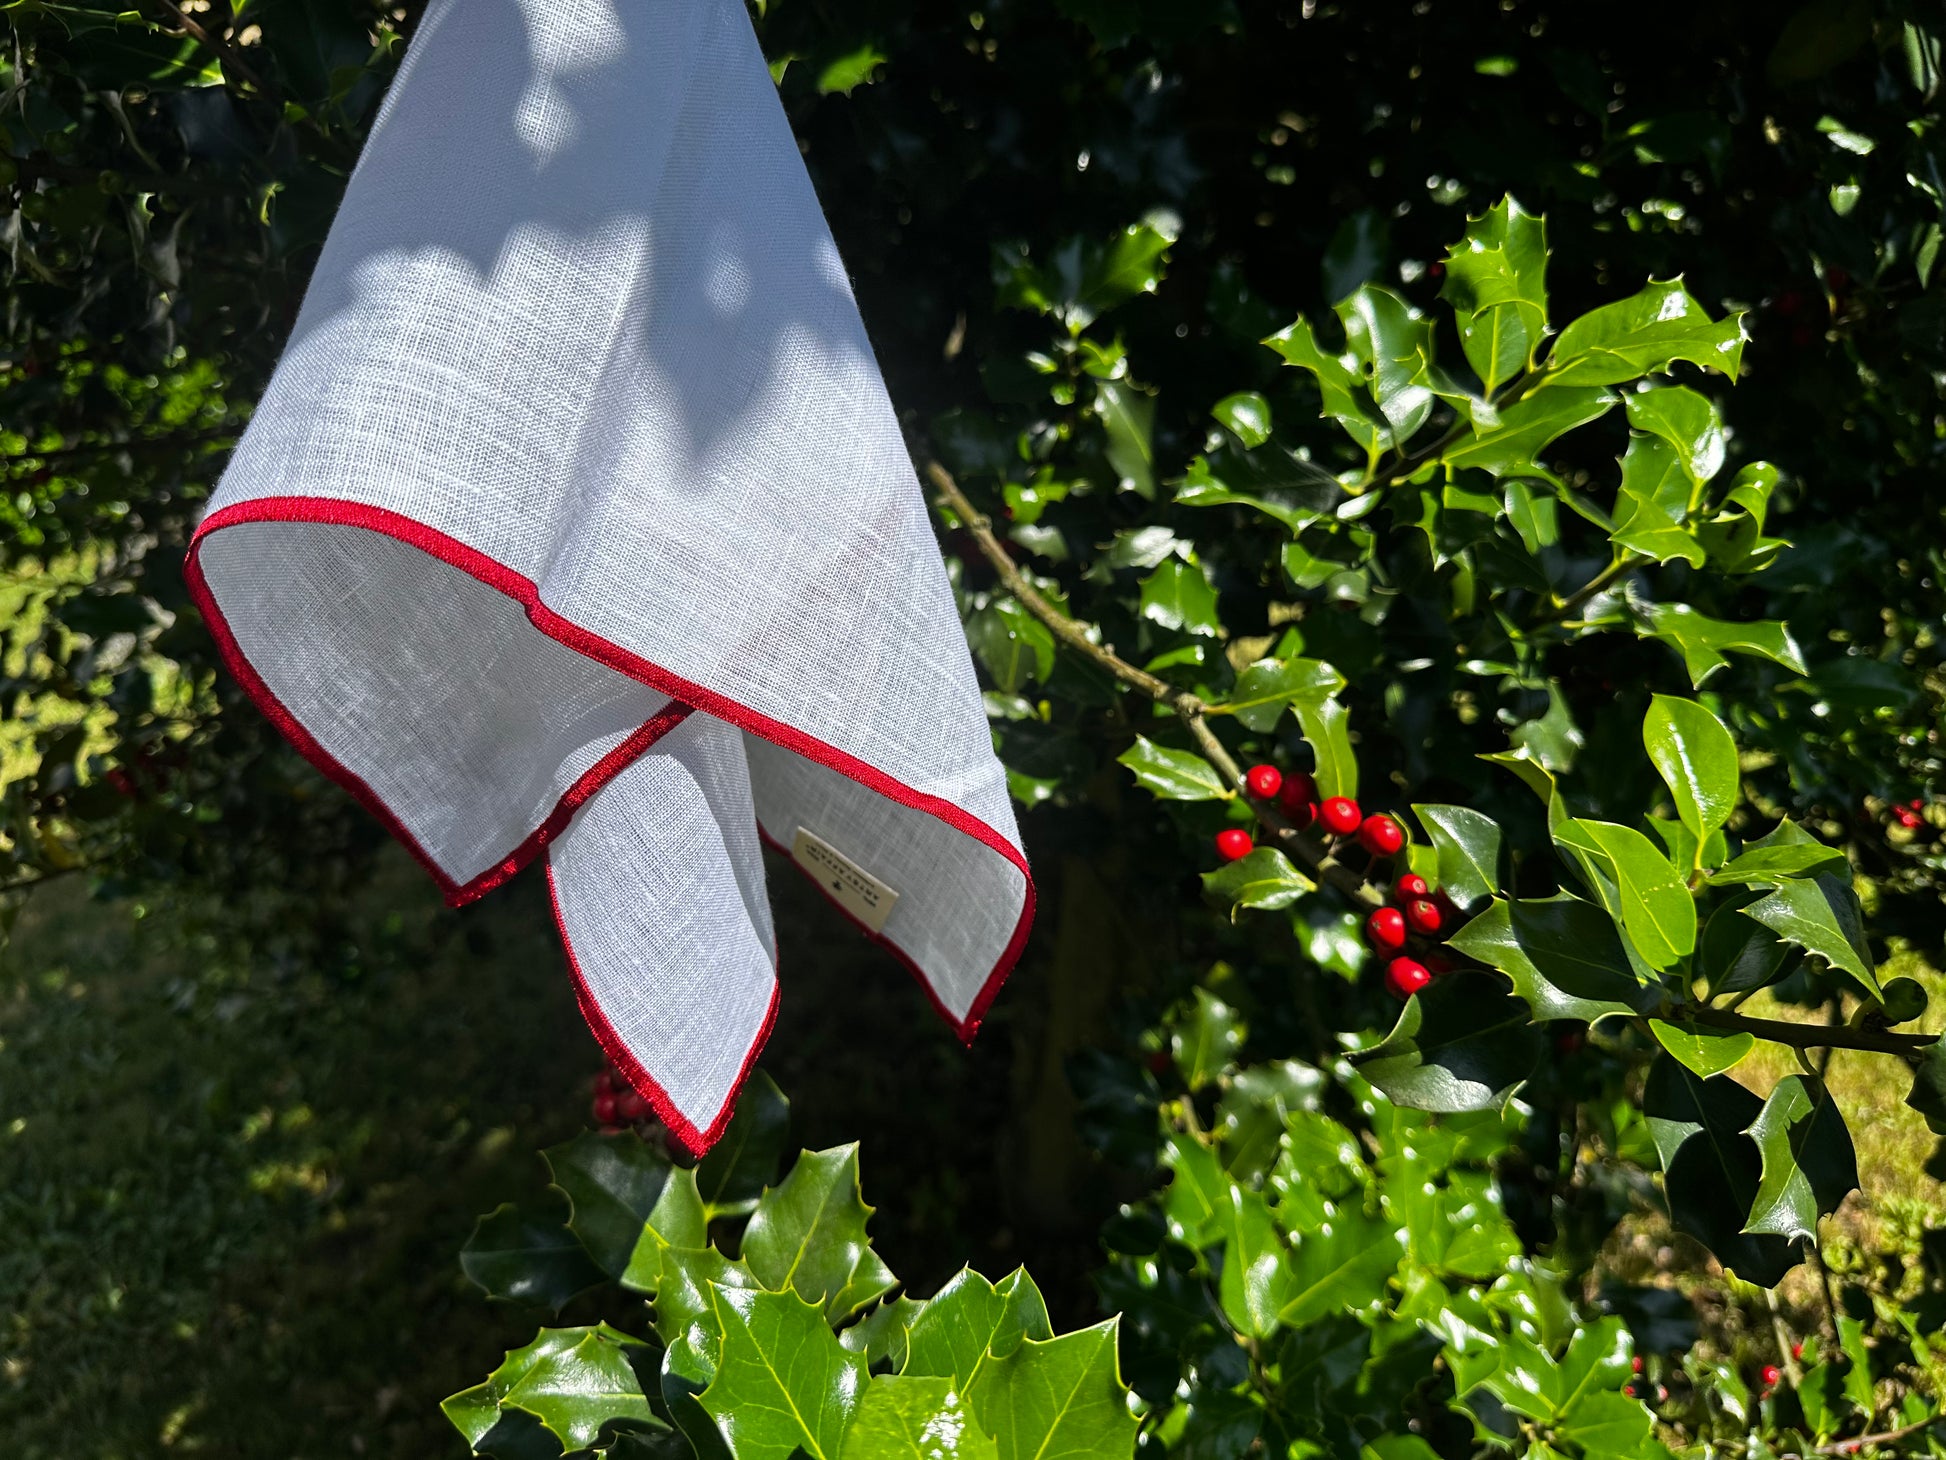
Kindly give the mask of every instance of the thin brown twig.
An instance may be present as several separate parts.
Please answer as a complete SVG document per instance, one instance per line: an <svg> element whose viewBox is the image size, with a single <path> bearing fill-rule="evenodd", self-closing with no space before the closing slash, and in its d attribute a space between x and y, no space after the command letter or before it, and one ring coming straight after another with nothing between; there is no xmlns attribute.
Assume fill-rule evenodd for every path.
<svg viewBox="0 0 1946 1460"><path fill-rule="evenodd" d="M1833 1441L1816 1447L1812 1454L1837 1456L1852 1455L1869 1446L1891 1444L1910 1437L1940 1422L1945 1416L1935 1415L1889 1431L1864 1435L1840 1441Z"/></svg>
<svg viewBox="0 0 1946 1460"><path fill-rule="evenodd" d="M1242 770L1204 718L1216 707L1126 661L1090 637L1082 625L1052 605L1022 573L992 529L991 521L971 503L949 472L936 460L925 460L922 470L1011 594L1065 644L1127 684L1174 710L1206 759L1215 767L1227 786L1243 796L1267 834L1285 851L1353 901L1370 908L1383 904L1383 895L1355 870L1338 861L1327 846L1293 824L1271 802L1249 795Z"/></svg>
<svg viewBox="0 0 1946 1460"><path fill-rule="evenodd" d="M1836 1024L1818 1024L1760 1018L1697 1004L1683 1007L1681 1014L1697 1023L1748 1033L1763 1039L1801 1050L1850 1049L1910 1056L1936 1041L1940 1036L1931 1034L1907 1034Z"/></svg>

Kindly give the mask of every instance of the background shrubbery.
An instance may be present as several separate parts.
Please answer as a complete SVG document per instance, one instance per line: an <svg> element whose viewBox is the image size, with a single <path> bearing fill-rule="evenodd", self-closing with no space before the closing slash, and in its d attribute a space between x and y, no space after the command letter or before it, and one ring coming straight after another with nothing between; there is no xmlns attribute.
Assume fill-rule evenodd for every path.
<svg viewBox="0 0 1946 1460"><path fill-rule="evenodd" d="M1579 887L1530 789L1478 755L1527 747L1578 816L1632 826L1672 801L1641 742L1652 693L1703 701L1735 734L1739 841L1788 816L1841 856L1862 917L1864 982L1815 971L1752 992L1740 1013L1887 1031L1867 983L1909 976L1940 998L1941 463L1946 451L1940 16L1918 0L1606 7L1567 3L823 5L773 0L757 23L919 459L942 462L1038 587L1174 692L1223 703L1258 660L1328 662L1346 720L1210 718L1227 754L1315 771L1314 744L1355 761L1368 810L1463 804L1497 821L1519 897ZM518 887L456 915L236 696L180 586L181 545L288 329L343 180L417 10L313 0L128 13L17 0L0 72L0 237L12 262L0 356L4 916L19 919L0 994L1 1428L15 1454L459 1452L435 1406L534 1335L535 1314L479 1300L454 1261L472 1216L539 1190L537 1149L573 1135L597 1061L553 967L543 909ZM1331 886L1229 919L1204 903L1212 832L1249 819L1231 799L1153 800L1117 761L1139 743L1203 754L1184 722L1053 643L954 512L941 519L1043 898L1033 945L974 1051L962 1056L897 972L779 877L785 1006L765 1064L792 1098L793 1140L815 1151L858 1139L876 1249L919 1298L969 1263L995 1279L1024 1260L1062 1334L1120 1312L1121 1369L1168 1454L1464 1454L1502 1438L1533 1453L1639 1454L1646 1440L1757 1456L1923 1426L1887 1445L1930 1454L1943 1280L1932 1086L1896 1054L1760 1046L1733 1069L1754 1104L1795 1073L1849 1118L1861 1189L1820 1222L1821 1251L1770 1294L1729 1276L1663 1207L1648 1031L1624 1021L1519 1034L1530 1084L1510 1112L1428 1118L1396 1109L1344 1060L1398 1017L1357 941L1357 905ZM1652 384L1707 396L1724 428L1709 510L1614 570L1607 533L1638 415L1617 404L1500 475L1417 470L1492 381L1452 328L1477 305L1447 250L1505 194L1545 221L1552 328L1676 275L1712 321L1742 318L1736 385L1679 360ZM1372 320L1395 298L1431 322L1443 389L1408 431L1417 365L1383 371L1366 406L1258 343L1303 317L1366 389L1331 307L1361 289ZM1358 1206L1377 1255L1318 1306L1252 1307L1237 1260L1301 1270L1330 1221L1315 1199ZM1719 622L1787 624L1789 652L1736 653L1698 686L1651 606L1682 603ZM1776 467L1761 534L1791 543L1759 572L1725 490L1756 461ZM558 1321L652 1336L640 1300L611 1284L574 1299ZM1184 1207L1189 1173L1264 1223L1246 1230ZM1399 315L1369 331L1385 361L1412 360L1423 327ZM1377 458L1376 510L1340 511Z"/></svg>

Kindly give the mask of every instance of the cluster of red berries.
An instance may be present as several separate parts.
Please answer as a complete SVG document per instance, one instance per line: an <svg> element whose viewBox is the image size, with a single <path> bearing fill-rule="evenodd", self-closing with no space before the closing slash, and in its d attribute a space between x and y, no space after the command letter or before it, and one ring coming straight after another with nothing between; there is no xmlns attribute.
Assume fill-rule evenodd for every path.
<svg viewBox="0 0 1946 1460"><path fill-rule="evenodd" d="M1922 798L1914 798L1904 805L1892 808L1891 816L1900 826L1908 830L1916 830L1924 825L1923 811L1925 803Z"/></svg>
<svg viewBox="0 0 1946 1460"><path fill-rule="evenodd" d="M1411 997L1452 965L1435 953L1423 962L1404 953L1411 938L1435 939L1449 926L1456 911L1450 902L1416 874L1406 873L1395 879L1391 887L1396 904L1375 909L1365 923L1365 937L1375 952L1388 959L1384 976L1387 989L1402 1000ZM1364 814L1356 801L1346 796L1320 798L1314 778L1298 771L1287 775L1274 766L1261 764L1251 767L1244 778L1247 791L1256 799L1273 802L1288 821L1301 830L1317 825L1334 838L1355 838L1356 845L1375 859L1394 857L1404 849L1407 837L1396 819L1382 813ZM1226 828L1215 836L1216 851L1227 861L1239 860L1255 849L1251 835L1241 828Z"/></svg>
<svg viewBox="0 0 1946 1460"><path fill-rule="evenodd" d="M619 1072L610 1067L596 1076L593 1083L592 1116L605 1134L613 1134L623 1127L652 1119L653 1113L648 1103Z"/></svg>

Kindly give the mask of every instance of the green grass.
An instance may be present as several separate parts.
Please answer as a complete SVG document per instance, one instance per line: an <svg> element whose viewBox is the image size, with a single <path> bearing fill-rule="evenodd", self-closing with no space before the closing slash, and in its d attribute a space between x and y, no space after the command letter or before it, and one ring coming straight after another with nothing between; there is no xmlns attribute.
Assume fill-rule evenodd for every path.
<svg viewBox="0 0 1946 1460"><path fill-rule="evenodd" d="M95 905L78 884L53 885L30 903L0 968L0 1436L10 1460L106 1460L174 1452L237 1456L463 1454L436 1405L532 1333L531 1317L496 1312L465 1284L455 1260L475 1214L544 1180L532 1152L578 1127L587 1076L599 1065L561 976L548 918L531 885L458 917L445 911L419 871L394 855L325 958L293 957L282 935L315 913L296 898L244 909Z"/></svg>

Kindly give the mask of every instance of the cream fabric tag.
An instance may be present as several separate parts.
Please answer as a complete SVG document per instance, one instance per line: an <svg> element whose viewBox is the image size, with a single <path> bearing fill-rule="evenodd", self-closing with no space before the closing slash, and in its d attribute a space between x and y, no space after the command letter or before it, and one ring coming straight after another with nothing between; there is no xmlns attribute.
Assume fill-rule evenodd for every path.
<svg viewBox="0 0 1946 1460"><path fill-rule="evenodd" d="M860 867L821 838L801 827L797 830L791 849L792 857L832 898L841 908L873 933L881 932L899 896L898 892Z"/></svg>

